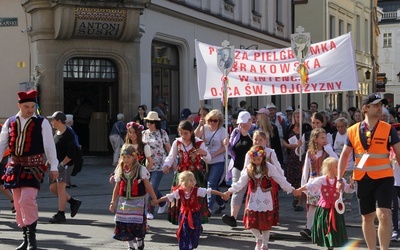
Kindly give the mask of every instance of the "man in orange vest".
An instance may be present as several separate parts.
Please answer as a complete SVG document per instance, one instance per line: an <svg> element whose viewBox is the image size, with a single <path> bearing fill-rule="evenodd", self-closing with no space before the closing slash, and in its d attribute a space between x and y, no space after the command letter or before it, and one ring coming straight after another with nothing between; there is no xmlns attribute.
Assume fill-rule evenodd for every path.
<svg viewBox="0 0 400 250"><path fill-rule="evenodd" d="M376 249L376 235L378 235L380 249L387 250L390 244L391 230L391 211L392 193L394 182L393 172L389 158L390 146L393 146L398 162L400 159L400 140L395 129L388 123L378 120L382 113L382 106L388 103L386 99L382 99L378 94L372 94L363 100L362 113L366 116L364 120L352 126L348 129L348 136L339 160L338 169L338 188L343 191L343 177L350 154L354 150L355 164L353 174L353 178L357 183L357 195L359 202L360 211L362 218L362 228L365 240L369 249ZM376 216L379 222L378 233L376 233L374 222Z"/></svg>

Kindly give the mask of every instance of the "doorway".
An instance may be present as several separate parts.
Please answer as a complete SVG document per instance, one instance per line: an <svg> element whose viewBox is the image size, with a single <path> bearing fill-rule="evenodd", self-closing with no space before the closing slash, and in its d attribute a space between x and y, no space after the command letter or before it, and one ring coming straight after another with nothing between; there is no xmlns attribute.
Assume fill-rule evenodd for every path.
<svg viewBox="0 0 400 250"><path fill-rule="evenodd" d="M74 125L73 127L79 138L80 143L85 154L100 152L109 152L110 150L108 139L108 135L115 118L118 111L117 98L118 100L118 83L117 70L113 62L107 59L91 58L71 58L64 66L64 113L74 115Z"/></svg>

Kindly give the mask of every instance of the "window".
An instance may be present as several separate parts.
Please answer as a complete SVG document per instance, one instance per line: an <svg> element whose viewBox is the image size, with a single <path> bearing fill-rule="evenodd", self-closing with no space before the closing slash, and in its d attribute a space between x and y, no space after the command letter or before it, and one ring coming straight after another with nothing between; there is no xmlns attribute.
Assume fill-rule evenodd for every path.
<svg viewBox="0 0 400 250"><path fill-rule="evenodd" d="M65 63L63 70L63 78L82 79L117 79L116 69L112 62L108 60L103 59L85 58L72 58Z"/></svg>
<svg viewBox="0 0 400 250"><path fill-rule="evenodd" d="M276 0L276 22L281 25L283 25L283 1L281 0Z"/></svg>
<svg viewBox="0 0 400 250"><path fill-rule="evenodd" d="M368 53L370 52L369 41L370 41L369 37L370 31L369 27L369 23L368 19L365 19L364 24L364 30L365 28L364 37L364 52Z"/></svg>
<svg viewBox="0 0 400 250"><path fill-rule="evenodd" d="M357 15L356 20L356 50L360 50L361 48L361 24L360 15Z"/></svg>
<svg viewBox="0 0 400 250"><path fill-rule="evenodd" d="M329 39L331 39L335 37L336 36L335 31L335 17L331 15L330 17L329 30Z"/></svg>
<svg viewBox="0 0 400 250"><path fill-rule="evenodd" d="M352 26L349 22L347 25L347 33L351 32L352 30Z"/></svg>
<svg viewBox="0 0 400 250"><path fill-rule="evenodd" d="M383 47L389 48L392 47L392 33L384 33L383 36Z"/></svg>
<svg viewBox="0 0 400 250"><path fill-rule="evenodd" d="M169 111L167 120L169 124L178 122L180 113L179 106L179 91L180 87L179 78L179 56L178 49L176 46L159 42L153 42L152 45L152 106L155 106L157 99L162 99L167 102Z"/></svg>
<svg viewBox="0 0 400 250"><path fill-rule="evenodd" d="M338 26L339 30L339 35L343 35L345 33L344 28L344 21L340 19L339 20L339 28Z"/></svg>
<svg viewBox="0 0 400 250"><path fill-rule="evenodd" d="M252 7L251 5L252 10L252 14L257 16L261 17L261 5L260 0L253 0L251 1Z"/></svg>

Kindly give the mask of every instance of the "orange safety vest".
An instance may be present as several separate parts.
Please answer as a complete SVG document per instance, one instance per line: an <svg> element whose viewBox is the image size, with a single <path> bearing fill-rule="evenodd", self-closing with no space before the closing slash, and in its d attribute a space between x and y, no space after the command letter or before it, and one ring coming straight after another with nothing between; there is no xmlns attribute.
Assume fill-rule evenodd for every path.
<svg viewBox="0 0 400 250"><path fill-rule="evenodd" d="M367 151L363 146L361 142L360 133L360 123L355 124L348 129L348 137L354 149L355 165L353 173L353 180L361 180L366 173L371 179L378 179L393 176L393 172L392 168L390 164L389 154L390 152L387 148L391 127L391 125L384 122L379 121L375 131L371 140L371 144ZM358 168L357 166L361 159L363 155L368 152L369 156L364 165L362 169Z"/></svg>
<svg viewBox="0 0 400 250"><path fill-rule="evenodd" d="M10 155L10 149L7 147L3 155L3 159L4 158ZM1 130L1 129L3 125L4 124L0 124L0 132Z"/></svg>

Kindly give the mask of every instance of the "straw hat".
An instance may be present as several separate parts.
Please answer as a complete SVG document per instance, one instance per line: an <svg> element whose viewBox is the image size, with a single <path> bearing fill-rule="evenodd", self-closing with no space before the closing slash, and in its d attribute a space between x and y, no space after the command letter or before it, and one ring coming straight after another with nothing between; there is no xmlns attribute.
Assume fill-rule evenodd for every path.
<svg viewBox="0 0 400 250"><path fill-rule="evenodd" d="M160 121L161 119L159 118L158 113L154 111L150 111L144 119L144 120L155 121Z"/></svg>

